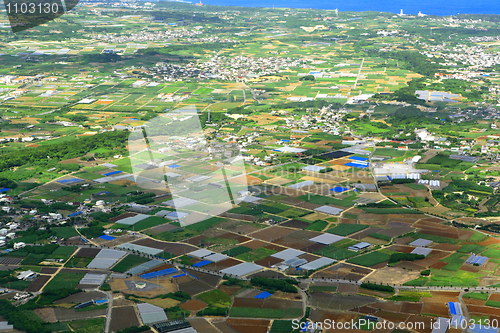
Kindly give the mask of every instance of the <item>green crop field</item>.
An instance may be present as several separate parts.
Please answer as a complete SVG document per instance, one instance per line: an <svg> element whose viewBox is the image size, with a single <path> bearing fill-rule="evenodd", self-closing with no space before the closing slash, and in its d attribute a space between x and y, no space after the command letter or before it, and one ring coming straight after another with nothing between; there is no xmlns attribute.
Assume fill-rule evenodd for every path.
<svg viewBox="0 0 500 333"><path fill-rule="evenodd" d="M143 263L149 261L149 259L135 255L129 254L113 267L111 270L116 272L120 272L122 273L126 271L131 268Z"/></svg>
<svg viewBox="0 0 500 333"><path fill-rule="evenodd" d="M500 250L496 249L489 249L481 253L482 256L485 256L491 258L500 259Z"/></svg>
<svg viewBox="0 0 500 333"><path fill-rule="evenodd" d="M489 294L488 293L478 292L470 292L463 295L463 298L469 298L483 300L487 300L489 296Z"/></svg>
<svg viewBox="0 0 500 333"><path fill-rule="evenodd" d="M226 254L235 257L244 253L246 253L250 251L252 251L252 249L244 246L237 246L237 247L227 250L221 253Z"/></svg>
<svg viewBox="0 0 500 333"><path fill-rule="evenodd" d="M270 330L269 333L289 333L293 331L293 325L292 321L282 320L274 320Z"/></svg>
<svg viewBox="0 0 500 333"><path fill-rule="evenodd" d="M368 225L354 224L339 224L333 228L327 230L328 233L330 233L342 236L346 236L362 230L368 227Z"/></svg>
<svg viewBox="0 0 500 333"><path fill-rule="evenodd" d="M45 286L44 290L57 290L61 288L75 288L79 283L79 282L83 277L86 273L76 272L61 271Z"/></svg>
<svg viewBox="0 0 500 333"><path fill-rule="evenodd" d="M198 295L197 294L196 298L206 303L210 306L215 307L228 307L231 303L231 297L223 292L217 289L215 289Z"/></svg>
<svg viewBox="0 0 500 333"><path fill-rule="evenodd" d="M391 255L378 251L374 251L376 252L371 252L360 256L349 259L347 262L357 264L362 266L369 267L376 265L389 260L390 256Z"/></svg>
<svg viewBox="0 0 500 333"><path fill-rule="evenodd" d="M259 248L237 255L236 258L238 259L250 262L254 262L265 258L275 253L277 253L277 251L272 250L263 248Z"/></svg>
<svg viewBox="0 0 500 333"><path fill-rule="evenodd" d="M305 230L318 231L322 231L328 224L328 222L324 221L316 221L312 223L312 224L305 228Z"/></svg>

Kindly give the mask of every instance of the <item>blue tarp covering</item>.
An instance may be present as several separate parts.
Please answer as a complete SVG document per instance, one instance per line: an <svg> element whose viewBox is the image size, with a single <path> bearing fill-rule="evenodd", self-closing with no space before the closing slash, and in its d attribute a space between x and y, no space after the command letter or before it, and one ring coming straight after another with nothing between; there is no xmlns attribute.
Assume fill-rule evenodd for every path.
<svg viewBox="0 0 500 333"><path fill-rule="evenodd" d="M0 188L0 193L3 192L8 192L6 191L10 190L10 188L2 188L1 190Z"/></svg>
<svg viewBox="0 0 500 333"><path fill-rule="evenodd" d="M348 158L350 159L360 161L368 161L368 158L364 157L351 156L351 157Z"/></svg>
<svg viewBox="0 0 500 333"><path fill-rule="evenodd" d="M68 179L58 180L57 182L61 184L65 184L74 182L78 182L82 181L82 179L76 178L72 178Z"/></svg>
<svg viewBox="0 0 500 333"><path fill-rule="evenodd" d="M392 181L391 177L387 175L387 178L391 181Z"/></svg>
<svg viewBox="0 0 500 333"><path fill-rule="evenodd" d="M272 294L268 292L265 291L255 296L254 297L254 298L259 299L265 299L271 296L272 296Z"/></svg>
<svg viewBox="0 0 500 333"><path fill-rule="evenodd" d="M122 171L114 171L110 172L102 175L106 176L109 176L117 174L122 173Z"/></svg>
<svg viewBox="0 0 500 333"><path fill-rule="evenodd" d="M116 238L108 235L102 235L98 237L105 240L113 240Z"/></svg>
<svg viewBox="0 0 500 333"><path fill-rule="evenodd" d="M360 168L367 168L368 166L368 164L362 164L351 162L344 164L346 166Z"/></svg>
<svg viewBox="0 0 500 333"><path fill-rule="evenodd" d="M449 305L450 313L450 314L455 315L457 314L455 308L455 306L453 302L449 302L448 305Z"/></svg>
<svg viewBox="0 0 500 333"><path fill-rule="evenodd" d="M186 273L184 273L177 275L173 276L173 278L176 278L186 276Z"/></svg>
<svg viewBox="0 0 500 333"><path fill-rule="evenodd" d="M151 278L163 276L175 273L178 270L175 268L168 268L170 269L166 269L154 272L144 274L140 275L141 278L146 279L151 279Z"/></svg>
<svg viewBox="0 0 500 333"><path fill-rule="evenodd" d="M167 166L170 168L180 168L181 166L176 164L172 164L172 165Z"/></svg>
<svg viewBox="0 0 500 333"><path fill-rule="evenodd" d="M193 267L202 267L211 263L212 263L211 261L207 260L203 260L203 261L193 264Z"/></svg>
<svg viewBox="0 0 500 333"><path fill-rule="evenodd" d="M95 300L95 303L98 304L103 304L107 302L107 300L105 299L101 299L103 300Z"/></svg>
<svg viewBox="0 0 500 333"><path fill-rule="evenodd" d="M347 191L350 189L343 187L338 186L329 190L332 191L333 191L337 193L341 193L345 191Z"/></svg>
<svg viewBox="0 0 500 333"><path fill-rule="evenodd" d="M77 216L82 214L82 212L81 211L77 211L79 212L72 213L68 215L68 217L72 217Z"/></svg>
<svg viewBox="0 0 500 333"><path fill-rule="evenodd" d="M199 279L195 276L194 276L183 270L182 270L185 274L194 278L195 279Z"/></svg>
<svg viewBox="0 0 500 333"><path fill-rule="evenodd" d="M488 326L476 324L473 328L472 325L469 327L468 332L473 333L498 333L500 329L492 327L488 328L486 327Z"/></svg>

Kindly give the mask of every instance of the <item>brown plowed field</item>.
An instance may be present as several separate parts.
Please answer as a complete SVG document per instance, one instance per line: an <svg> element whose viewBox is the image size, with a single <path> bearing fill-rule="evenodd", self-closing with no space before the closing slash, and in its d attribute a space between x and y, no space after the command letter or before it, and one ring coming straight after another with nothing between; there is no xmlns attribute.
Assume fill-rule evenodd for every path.
<svg viewBox="0 0 500 333"><path fill-rule="evenodd" d="M221 333L203 318L188 318L187 320L197 332L210 333Z"/></svg>
<svg viewBox="0 0 500 333"><path fill-rule="evenodd" d="M379 301L368 305L371 307L382 310L382 311L399 312L402 304L401 302L383 301Z"/></svg>
<svg viewBox="0 0 500 333"><path fill-rule="evenodd" d="M407 317L408 319L408 314L386 311L378 311L373 315L384 319L385 319L389 321L397 323L406 321Z"/></svg>
<svg viewBox="0 0 500 333"><path fill-rule="evenodd" d="M100 251L100 249L96 248L80 248L80 249L75 255L75 257L82 257L95 258L95 257Z"/></svg>
<svg viewBox="0 0 500 333"><path fill-rule="evenodd" d="M302 221L291 219L293 220L290 220L280 224L281 226L285 227L301 229L304 229L310 225L311 224L303 221Z"/></svg>
<svg viewBox="0 0 500 333"><path fill-rule="evenodd" d="M484 300L475 299L469 298L463 298L464 303L468 305L477 305L484 306L485 302Z"/></svg>
<svg viewBox="0 0 500 333"><path fill-rule="evenodd" d="M244 244L241 245L247 247L249 248L254 249L255 249L259 248L268 244L269 243L267 243L263 241L257 240L253 240Z"/></svg>
<svg viewBox="0 0 500 333"><path fill-rule="evenodd" d="M424 303L423 307L422 308L422 313L434 314L435 315L443 317L447 317L449 316L449 312L447 306L443 303Z"/></svg>
<svg viewBox="0 0 500 333"><path fill-rule="evenodd" d="M198 311L206 307L207 305L207 304L199 300L197 300L193 299L195 300L190 300L180 305L181 308L191 311Z"/></svg>
<svg viewBox="0 0 500 333"><path fill-rule="evenodd" d="M430 268L439 269L440 269L447 265L449 263L443 262L438 262L430 266Z"/></svg>
<svg viewBox="0 0 500 333"><path fill-rule="evenodd" d="M33 281L31 283L26 290L26 291L31 292L38 292L45 284L51 277L49 276L44 275L40 275Z"/></svg>
<svg viewBox="0 0 500 333"><path fill-rule="evenodd" d="M198 280L194 280L194 281L180 285L179 286L179 290L187 293L191 296L193 296L199 293L201 293L209 290L212 289L212 288Z"/></svg>
<svg viewBox="0 0 500 333"><path fill-rule="evenodd" d="M139 321L136 314L135 310L133 306L127 306L123 307L114 307L112 310L111 316L110 331L115 331L123 330L129 327L134 326L139 326Z"/></svg>
<svg viewBox="0 0 500 333"><path fill-rule="evenodd" d="M469 305L471 306L468 306L469 313L473 313L480 314L489 315L500 316L500 308L489 307L487 306Z"/></svg>
<svg viewBox="0 0 500 333"><path fill-rule="evenodd" d="M279 263L283 261L282 259L277 258L269 256L269 257L262 259L256 262L255 263L262 266L270 268L270 267Z"/></svg>
<svg viewBox="0 0 500 333"><path fill-rule="evenodd" d="M420 314L422 309L423 305L422 303L417 303L403 302L403 304L401 307L400 312L411 314Z"/></svg>
<svg viewBox="0 0 500 333"><path fill-rule="evenodd" d="M489 238L483 241L478 243L478 244L483 246L487 246L500 243L500 239L495 238L491 237L489 237Z"/></svg>
<svg viewBox="0 0 500 333"><path fill-rule="evenodd" d="M416 330L420 333L431 333L432 329L432 324L435 320L435 318L411 315L408 319L406 323L412 323L413 327L417 327L416 323L423 323L424 325L423 329L419 330Z"/></svg>
<svg viewBox="0 0 500 333"><path fill-rule="evenodd" d="M109 219L109 221L114 223L115 222L125 218L132 217L137 215L137 213L127 212L128 213L124 213L117 216Z"/></svg>
<svg viewBox="0 0 500 333"><path fill-rule="evenodd" d="M410 253L416 248L412 246L398 245L390 245L392 246L388 247L389 250L394 251L405 253Z"/></svg>
<svg viewBox="0 0 500 333"><path fill-rule="evenodd" d="M297 230L291 229L279 226L273 226L269 228L268 228L255 232L251 234L251 237L266 241L271 241L276 240L292 233Z"/></svg>
<svg viewBox="0 0 500 333"><path fill-rule="evenodd" d="M233 328L241 333L267 333L270 322L269 320L236 319L229 318L227 321L227 325Z"/></svg>
<svg viewBox="0 0 500 333"><path fill-rule="evenodd" d="M58 268L54 267L42 267L40 271L40 273L45 274L53 274L57 272Z"/></svg>
<svg viewBox="0 0 500 333"><path fill-rule="evenodd" d="M226 259L217 263L212 263L203 267L206 269L211 270L219 270L219 271L227 268L232 267L241 263L241 261L231 258L227 258L229 259Z"/></svg>

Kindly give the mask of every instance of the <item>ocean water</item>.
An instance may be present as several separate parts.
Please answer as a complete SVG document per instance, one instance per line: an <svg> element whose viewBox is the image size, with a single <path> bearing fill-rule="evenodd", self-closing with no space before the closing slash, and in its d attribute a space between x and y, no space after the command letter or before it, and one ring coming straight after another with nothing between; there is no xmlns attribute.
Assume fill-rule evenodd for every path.
<svg viewBox="0 0 500 333"><path fill-rule="evenodd" d="M420 11L424 14L444 16L446 15L467 14L500 14L500 1L486 0L456 0L452 1L434 0L400 0L396 1L392 0L357 0L353 1L309 0L300 1L298 0L201 0L204 4L224 6L265 7L309 8L320 9L337 9L340 11L375 11L399 13L402 8L405 14L416 14ZM191 2L194 3L199 1L197 0Z"/></svg>

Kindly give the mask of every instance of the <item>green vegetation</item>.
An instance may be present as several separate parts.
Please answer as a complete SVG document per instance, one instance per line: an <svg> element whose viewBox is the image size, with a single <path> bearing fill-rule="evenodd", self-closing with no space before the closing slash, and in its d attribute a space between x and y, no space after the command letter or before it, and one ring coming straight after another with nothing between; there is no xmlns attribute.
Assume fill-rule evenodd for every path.
<svg viewBox="0 0 500 333"><path fill-rule="evenodd" d="M398 295L394 295L386 299L397 302L401 302L403 301L410 302L418 302L420 301L420 297L416 296Z"/></svg>
<svg viewBox="0 0 500 333"><path fill-rule="evenodd" d="M160 295L160 298L169 298L180 301L181 302L185 302L191 299L191 296L185 292L181 291L177 291L172 293L172 292L162 295Z"/></svg>
<svg viewBox="0 0 500 333"><path fill-rule="evenodd" d="M361 288L378 291L385 292L394 293L395 291L394 287L389 286L379 285L371 283L362 283L360 286Z"/></svg>
<svg viewBox="0 0 500 333"><path fill-rule="evenodd" d="M389 260L391 257L390 255L379 251L375 251L373 252L367 253L347 260L348 263L351 263L367 267L371 267Z"/></svg>
<svg viewBox="0 0 500 333"><path fill-rule="evenodd" d="M196 313L197 316L223 316L223 317L227 316L229 312L229 308L227 307L208 307Z"/></svg>
<svg viewBox="0 0 500 333"><path fill-rule="evenodd" d="M60 271L45 287L44 290L47 291L58 290L62 288L70 288L68 289L74 288L78 285L80 280L82 279L85 274L81 272Z"/></svg>
<svg viewBox="0 0 500 333"><path fill-rule="evenodd" d="M100 332L104 331L105 322L105 318L90 318L92 319L88 319L82 320L69 322L69 324L73 331L77 333L91 333Z"/></svg>
<svg viewBox="0 0 500 333"><path fill-rule="evenodd" d="M318 231L322 231L328 224L328 222L320 220L313 222L312 224L305 228L305 230Z"/></svg>
<svg viewBox="0 0 500 333"><path fill-rule="evenodd" d="M289 333L293 331L293 326L292 321L282 320L274 320L270 330L270 333Z"/></svg>
<svg viewBox="0 0 500 333"><path fill-rule="evenodd" d="M231 303L231 297L223 292L217 289L216 289L197 295L196 298L208 304L209 307L223 307L228 308Z"/></svg>
<svg viewBox="0 0 500 333"><path fill-rule="evenodd" d="M485 306L488 306L500 308L500 301L496 301L488 300L487 302L486 300Z"/></svg>
<svg viewBox="0 0 500 333"><path fill-rule="evenodd" d="M143 263L149 261L149 259L135 255L129 254L113 267L111 270L115 272L120 272L122 273L126 271L131 268Z"/></svg>
<svg viewBox="0 0 500 333"><path fill-rule="evenodd" d="M224 251L221 253L231 256L236 257L247 252L252 251L252 249L244 246L237 246L237 247Z"/></svg>
<svg viewBox="0 0 500 333"><path fill-rule="evenodd" d="M179 305L176 305L176 306L164 309L165 313L166 313L169 320L183 319L189 317L190 313L190 311L180 308Z"/></svg>
<svg viewBox="0 0 500 333"><path fill-rule="evenodd" d="M470 292L463 295L463 298L467 298L483 300L487 300L489 296L489 294L485 292Z"/></svg>
<svg viewBox="0 0 500 333"><path fill-rule="evenodd" d="M42 320L31 320L25 316L25 314L12 305L8 300L0 299L0 315L7 321L13 325L15 329L24 331L27 333L49 333L50 331L43 324Z"/></svg>
<svg viewBox="0 0 500 333"><path fill-rule="evenodd" d="M484 246L473 244L466 244L462 246L461 247L461 248L457 250L457 252L464 253L473 253L478 254L485 250L487 248Z"/></svg>
<svg viewBox="0 0 500 333"><path fill-rule="evenodd" d="M368 236L373 237L379 239L384 240L389 242L392 238L389 236L383 234L377 233L373 233Z"/></svg>
<svg viewBox="0 0 500 333"><path fill-rule="evenodd" d="M424 259L425 257L424 255L408 253L403 253L397 252L399 253L394 253L390 255L389 264L394 263L401 261L413 261L421 259Z"/></svg>
<svg viewBox="0 0 500 333"><path fill-rule="evenodd" d="M250 262L254 262L268 257L273 254L277 252L277 251L272 250L261 247L261 248L256 249L237 255L236 258L242 260Z"/></svg>
<svg viewBox="0 0 500 333"><path fill-rule="evenodd" d="M328 233L330 233L342 236L346 236L362 230L368 227L368 225L352 224L339 224L333 228L327 230Z"/></svg>
<svg viewBox="0 0 500 333"><path fill-rule="evenodd" d="M276 280L267 278L259 277L255 277L250 279L250 284L263 289L270 292L274 292L278 290L281 291L291 293L297 293L297 288L293 285L297 283L295 280L287 279Z"/></svg>

